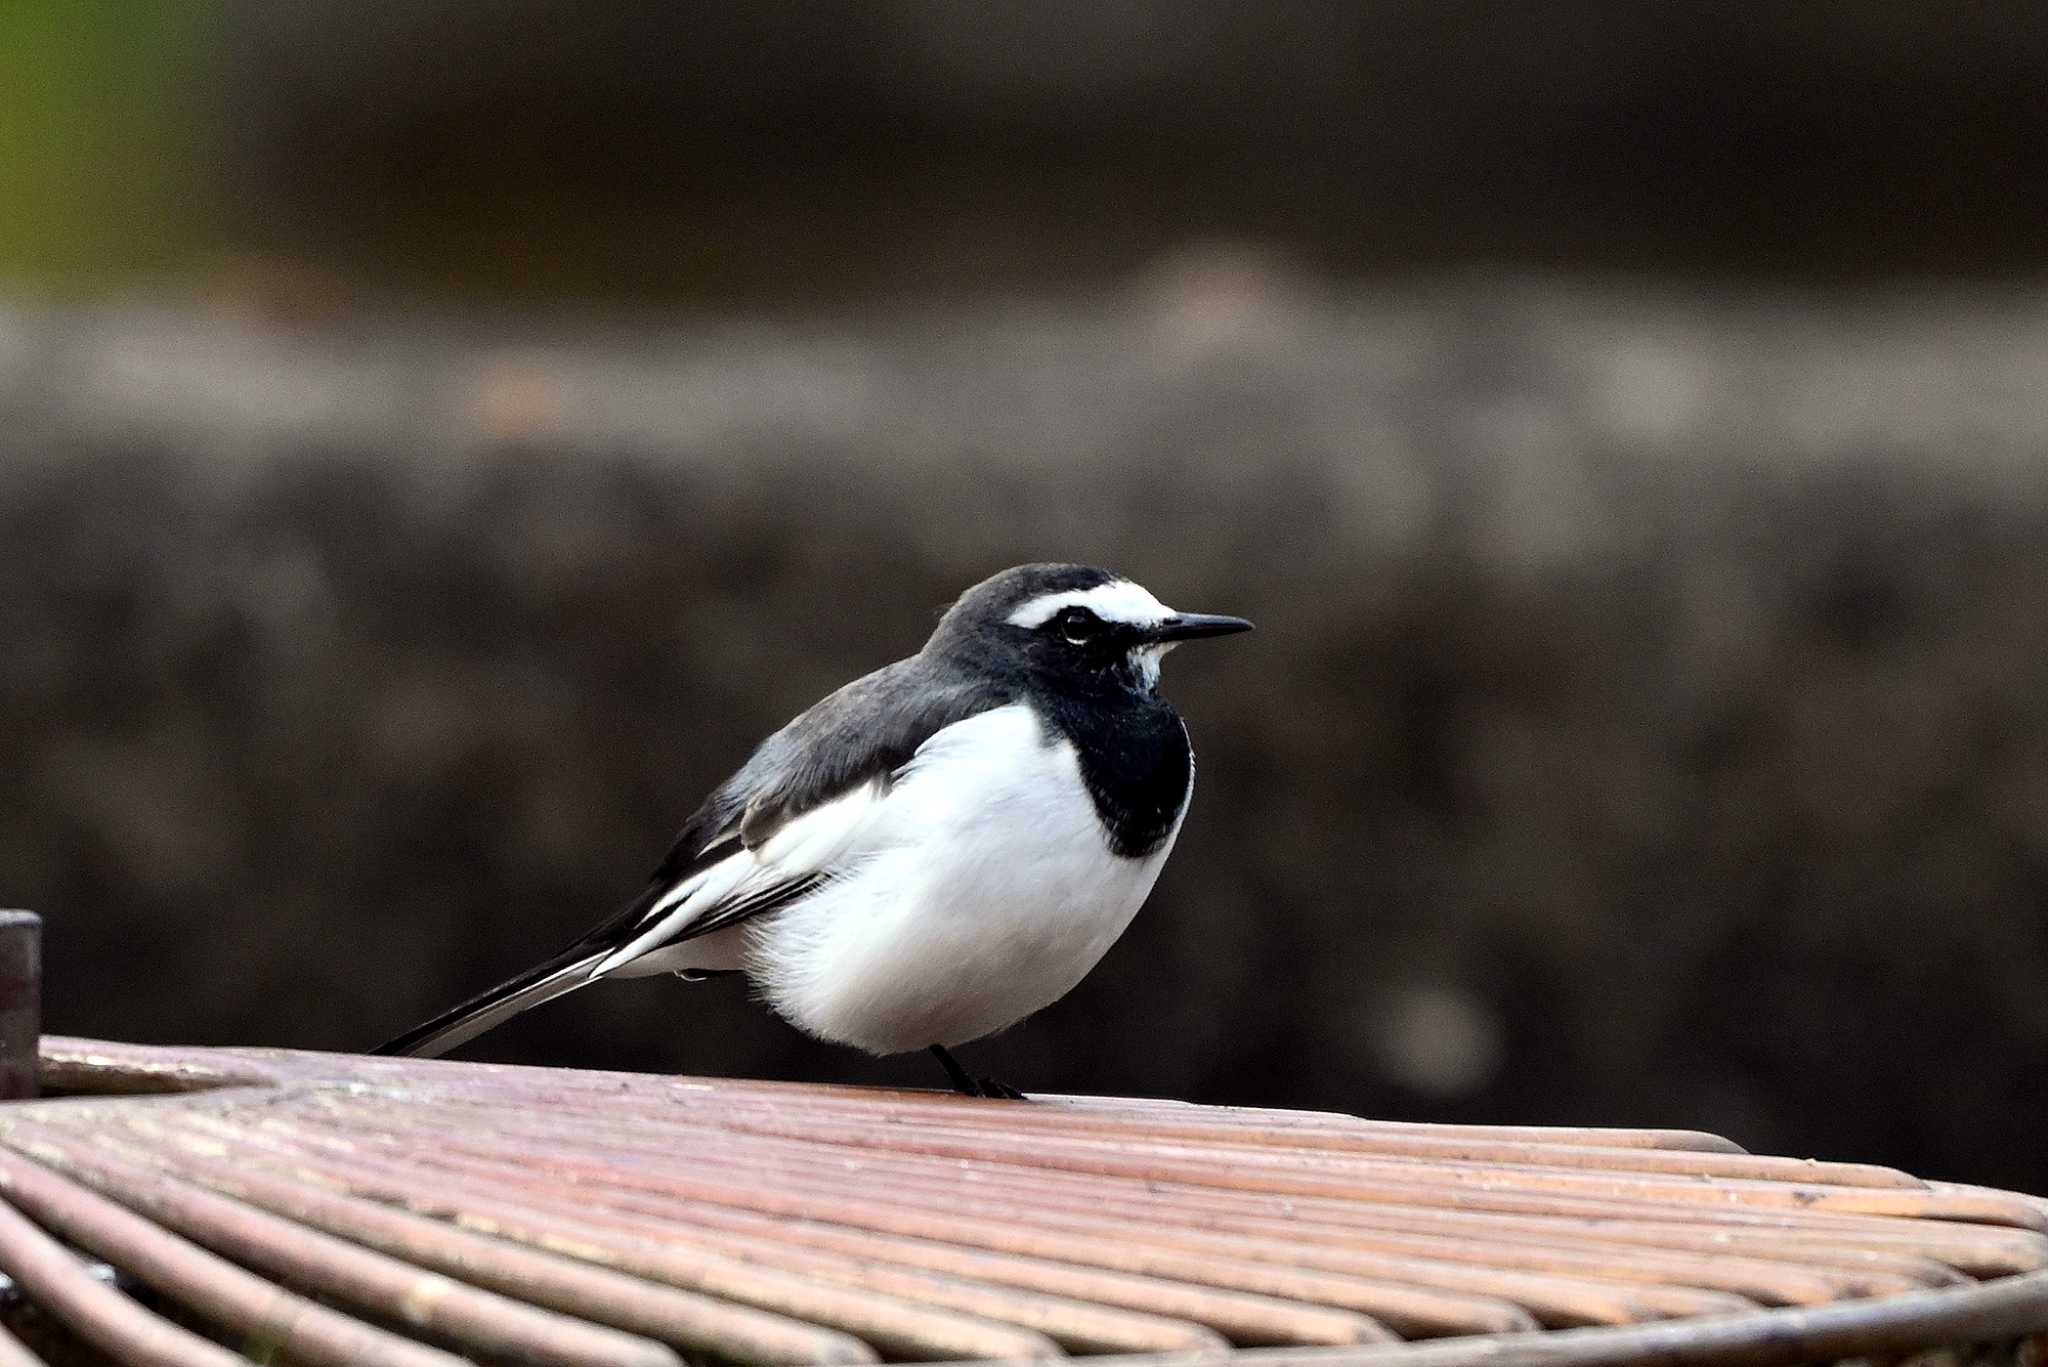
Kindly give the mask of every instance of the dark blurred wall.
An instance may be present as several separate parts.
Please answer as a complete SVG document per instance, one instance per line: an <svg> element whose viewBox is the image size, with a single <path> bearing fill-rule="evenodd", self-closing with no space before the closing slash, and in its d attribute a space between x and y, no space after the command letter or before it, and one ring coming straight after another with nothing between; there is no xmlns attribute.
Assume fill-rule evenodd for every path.
<svg viewBox="0 0 2048 1367"><path fill-rule="evenodd" d="M1255 617L1257 635L1170 661L1166 684L1193 727L1202 775L1182 845L1131 935L1066 1003L969 1054L976 1066L1033 1089L1137 1091L1445 1118L1704 1125L1763 1149L1898 1162L1932 1174L2048 1189L2030 1113L2048 1091L2048 391L2048 311L2038 291L1903 291L1853 304L1781 295L1624 294L1496 279L1359 294L1225 260L1189 261L1099 307L917 309L855 325L726 325L583 333L393 323L288 335L138 309L0 312L0 900L46 914L51 1029L126 1038L363 1047L549 951L635 890L681 817L759 736L832 685L915 647L954 591L1022 558L1095 559L1139 576L1170 601ZM878 1063L800 1039L724 985L614 984L534 1014L477 1046L491 1057L798 1077L932 1081L924 1059Z"/></svg>
<svg viewBox="0 0 2048 1367"><path fill-rule="evenodd" d="M226 44L235 218L247 231L360 272L626 300L684 297L806 305L881 290L1037 288L1102 279L1190 236L1252 237L1338 271L1486 260L1850 277L2040 264L2048 195L2048 27L2033 0L1959 6L1934 0L1868 0L1827 6L1607 1L1584 4L1184 0L965 7L945 0L598 6L551 0L435 8L389 0L347 5L240 4Z"/></svg>
<svg viewBox="0 0 2048 1367"><path fill-rule="evenodd" d="M137 0L118 6L19 0L0 8L0 273L72 290L109 278L291 288L288 302L379 289L636 308L682 304L804 309L908 292L1063 291L1097 284L1191 238L1249 239L1323 270L1385 272L1476 261L1846 280L2039 268L2048 195L2048 32L2037 1L1856 0L1822 6L1602 0L1584 4L1171 0L968 7L936 0L691 4L505 0L430 6L403 0Z"/></svg>

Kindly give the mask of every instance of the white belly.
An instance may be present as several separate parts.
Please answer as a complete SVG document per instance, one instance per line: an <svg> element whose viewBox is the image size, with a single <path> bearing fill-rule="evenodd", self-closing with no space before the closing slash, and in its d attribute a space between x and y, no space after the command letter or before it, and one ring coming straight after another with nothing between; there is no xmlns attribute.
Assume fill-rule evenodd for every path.
<svg viewBox="0 0 2048 1367"><path fill-rule="evenodd" d="M1177 837L1180 817L1161 848L1138 860L1111 853L1068 742L1047 743L1030 709L1009 705L947 728L925 745L884 798L849 870L797 904L747 925L740 963L773 1008L809 1033L881 1054L961 1043L1001 1029L1063 997L1101 959L1142 905Z"/></svg>

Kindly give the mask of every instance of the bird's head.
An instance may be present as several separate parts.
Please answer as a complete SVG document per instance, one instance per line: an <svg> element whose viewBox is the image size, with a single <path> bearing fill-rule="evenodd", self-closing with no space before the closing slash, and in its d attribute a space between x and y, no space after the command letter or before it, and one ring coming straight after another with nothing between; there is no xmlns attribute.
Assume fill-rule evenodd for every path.
<svg viewBox="0 0 2048 1367"><path fill-rule="evenodd" d="M1066 564L1033 564L1008 569L967 590L945 615L927 648L1072 679L1125 683L1148 691L1157 685L1162 657L1182 641L1251 630L1252 624L1242 618L1174 611L1137 583L1096 567Z"/></svg>

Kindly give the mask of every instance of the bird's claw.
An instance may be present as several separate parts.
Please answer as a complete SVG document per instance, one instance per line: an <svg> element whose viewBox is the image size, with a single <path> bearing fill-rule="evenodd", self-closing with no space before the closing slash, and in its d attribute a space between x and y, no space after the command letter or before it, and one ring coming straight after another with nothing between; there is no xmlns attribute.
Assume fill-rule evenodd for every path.
<svg viewBox="0 0 2048 1367"><path fill-rule="evenodd" d="M931 1045L928 1050L940 1062L956 1092L971 1097L1011 1100L1028 1100L1025 1094L1007 1085L989 1078L968 1074L942 1045Z"/></svg>

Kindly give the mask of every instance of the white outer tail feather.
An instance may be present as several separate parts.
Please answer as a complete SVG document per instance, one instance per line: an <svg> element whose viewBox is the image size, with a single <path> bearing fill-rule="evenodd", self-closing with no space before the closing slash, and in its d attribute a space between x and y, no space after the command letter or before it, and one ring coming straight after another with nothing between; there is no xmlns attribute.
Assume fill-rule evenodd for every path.
<svg viewBox="0 0 2048 1367"><path fill-rule="evenodd" d="M489 1031L513 1016L533 1007L567 994L596 980L595 967L606 954L600 951L573 962L453 1022L406 1051L409 1056L436 1058Z"/></svg>

